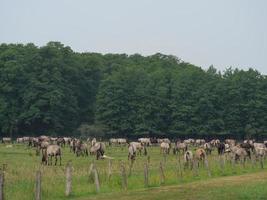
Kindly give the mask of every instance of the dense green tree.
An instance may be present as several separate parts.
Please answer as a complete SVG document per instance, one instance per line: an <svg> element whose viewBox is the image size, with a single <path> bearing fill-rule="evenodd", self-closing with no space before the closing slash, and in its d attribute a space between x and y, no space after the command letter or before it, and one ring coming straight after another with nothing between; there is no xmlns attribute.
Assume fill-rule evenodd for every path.
<svg viewBox="0 0 267 200"><path fill-rule="evenodd" d="M226 69L224 73L219 72L212 66L206 71L189 63L184 62L172 55L166 55L158 53L150 56L119 54L78 53L58 42L49 42L46 46L38 47L33 44L0 44L0 134L13 136L22 135L38 135L42 134L55 135L73 135L106 137L117 136L134 138L143 136L174 137L233 137L238 138L261 137L267 136L267 77L252 69L245 71L232 68Z"/></svg>

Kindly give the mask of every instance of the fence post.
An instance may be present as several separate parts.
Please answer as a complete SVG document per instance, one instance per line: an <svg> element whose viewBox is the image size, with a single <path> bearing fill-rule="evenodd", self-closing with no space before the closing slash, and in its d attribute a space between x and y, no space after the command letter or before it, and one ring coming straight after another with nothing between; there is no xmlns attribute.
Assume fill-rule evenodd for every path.
<svg viewBox="0 0 267 200"><path fill-rule="evenodd" d="M121 168L122 182L122 187L125 191L127 188L127 180L126 171L124 163L121 163Z"/></svg>
<svg viewBox="0 0 267 200"><path fill-rule="evenodd" d="M164 150L163 153L164 164L166 164L167 158L167 154Z"/></svg>
<svg viewBox="0 0 267 200"><path fill-rule="evenodd" d="M3 172L0 168L0 200L4 200L4 170Z"/></svg>
<svg viewBox="0 0 267 200"><path fill-rule="evenodd" d="M36 173L36 177L35 192L35 200L41 200L41 172L39 169Z"/></svg>
<svg viewBox="0 0 267 200"><path fill-rule="evenodd" d="M160 168L159 166L160 172L160 184L164 184L165 180L165 177L163 167L162 162L160 162Z"/></svg>
<svg viewBox="0 0 267 200"><path fill-rule="evenodd" d="M199 163L194 157L193 162L193 174L194 176L198 176L199 175L198 170L198 165Z"/></svg>
<svg viewBox="0 0 267 200"><path fill-rule="evenodd" d="M110 158L108 161L108 180L110 180L112 173L112 162Z"/></svg>
<svg viewBox="0 0 267 200"><path fill-rule="evenodd" d="M251 160L252 168L255 168L255 158L254 154L251 154Z"/></svg>
<svg viewBox="0 0 267 200"><path fill-rule="evenodd" d="M180 178L183 179L183 174L181 162L180 156L180 152L179 151L177 155L176 153L176 159L178 162L177 161L179 172L180 172L179 175L180 173Z"/></svg>
<svg viewBox="0 0 267 200"><path fill-rule="evenodd" d="M260 156L260 164L262 170L264 167L263 156Z"/></svg>
<svg viewBox="0 0 267 200"><path fill-rule="evenodd" d="M208 173L208 176L211 177L211 173L209 168L208 159L206 157L204 160L204 163Z"/></svg>
<svg viewBox="0 0 267 200"><path fill-rule="evenodd" d="M100 189L100 185L99 180L98 172L95 165L94 166L94 170L93 168L94 174L94 180L96 188L97 193L99 193Z"/></svg>
<svg viewBox="0 0 267 200"><path fill-rule="evenodd" d="M68 162L66 169L66 186L65 195L68 196L71 194L72 190L72 170L70 162Z"/></svg>
<svg viewBox="0 0 267 200"><path fill-rule="evenodd" d="M133 163L134 165L134 159L131 159L129 171L129 175L128 176L130 177L132 173Z"/></svg>
<svg viewBox="0 0 267 200"><path fill-rule="evenodd" d="M149 183L148 182L148 165L147 161L144 165L144 183L145 187L148 187Z"/></svg>
<svg viewBox="0 0 267 200"><path fill-rule="evenodd" d="M147 149L145 144L144 149L144 155L147 156Z"/></svg>
<svg viewBox="0 0 267 200"><path fill-rule="evenodd" d="M3 171L6 171L7 169L7 164L3 164Z"/></svg>
<svg viewBox="0 0 267 200"><path fill-rule="evenodd" d="M235 174L236 172L236 162L235 157L232 157L231 160L231 164L233 173Z"/></svg>
<svg viewBox="0 0 267 200"><path fill-rule="evenodd" d="M88 174L88 182L89 182L93 183L94 181L94 177L93 173L94 167L94 162L90 164Z"/></svg>
<svg viewBox="0 0 267 200"><path fill-rule="evenodd" d="M219 155L219 164L221 171L221 173L224 173L224 167L225 169L224 163L225 165L224 159L224 155Z"/></svg>

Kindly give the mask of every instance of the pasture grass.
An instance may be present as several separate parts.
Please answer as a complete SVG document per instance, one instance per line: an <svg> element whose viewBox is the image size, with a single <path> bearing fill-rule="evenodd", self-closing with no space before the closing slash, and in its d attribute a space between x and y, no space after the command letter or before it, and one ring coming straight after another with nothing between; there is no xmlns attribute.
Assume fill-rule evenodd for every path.
<svg viewBox="0 0 267 200"><path fill-rule="evenodd" d="M44 166L40 165L41 157L35 155L35 150L24 145L15 145L11 148L5 147L7 146L0 144L0 166L5 163L7 166L5 173L5 195L6 199L19 200L25 200L34 199L34 193L35 175L37 170L41 170L42 174L42 199L53 199L57 200L68 199L82 199L99 197L106 194L119 194L124 192L121 186L122 180L120 169L122 161L125 164L128 175L130 164L127 157L127 148L113 147L107 147L106 155L114 158L112 161L112 175L110 180L108 180L108 159L96 161L94 156L84 157L77 157L69 151L68 147L63 148L62 166ZM163 156L159 152L159 147L148 147L148 155L150 156L149 171L149 185L146 191L160 186L167 187L178 186L212 180L219 177L247 174L265 171L265 169L261 169L258 162L254 165L248 160L245 165L238 164L232 165L226 158L223 171L220 166L217 154L215 151L208 158L209 167L211 174L209 178L207 169L202 164L198 170L198 176L194 176L194 171L187 169L183 170L183 159L181 155L180 159L181 163L181 169L178 163L179 157L171 154L166 156L166 163ZM147 160L147 156L137 156L135 163L134 163L131 176L127 177L128 185L127 191L132 192L138 191L144 189L144 164ZM70 197L65 198L65 166L69 160L73 167L73 191ZM100 179L100 194L96 193L95 185L89 176L89 166L93 161L96 165ZM161 161L163 164L165 179L164 183L160 185L160 177L159 164ZM250 186L246 191L251 190L255 193L261 194L262 190L257 187ZM218 193L224 194L224 187L217 188ZM240 187L238 192L243 193ZM263 163L266 167L267 162ZM226 192L229 189L225 187Z"/></svg>
<svg viewBox="0 0 267 200"><path fill-rule="evenodd" d="M88 198L82 198L78 200L90 200L88 199L101 200L113 199L120 200L163 200L161 199L175 200L179 199L186 200L220 200L224 199L231 200L265 200L267 195L267 172L261 172L251 173L244 175L225 177L214 178L206 180L202 180L194 182L172 186L167 186L152 188L137 190L126 192L122 192L102 194Z"/></svg>

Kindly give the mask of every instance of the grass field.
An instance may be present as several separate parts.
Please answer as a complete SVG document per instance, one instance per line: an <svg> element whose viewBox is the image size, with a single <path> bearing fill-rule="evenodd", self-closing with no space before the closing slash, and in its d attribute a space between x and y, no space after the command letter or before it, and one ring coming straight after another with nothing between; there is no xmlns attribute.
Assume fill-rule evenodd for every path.
<svg viewBox="0 0 267 200"><path fill-rule="evenodd" d="M5 196L7 200L25 200L34 199L35 172L41 168L42 176L42 199L79 199L83 200L90 199L163 199L167 197L167 199L254 199L265 199L267 191L265 189L267 185L267 171L260 168L260 164L249 161L244 166L240 164L232 165L227 159L223 168L221 166L216 151L208 158L209 168L212 177L208 177L208 171L204 166L200 166L197 176L192 170L184 170L178 163L178 156L172 154L168 155L165 162L163 156L159 154L159 147L154 147L148 148L148 154L150 158L149 169L149 186L144 189L144 164L148 158L144 156L138 156L132 170L132 175L127 179L128 187L127 191L123 191L121 184L122 180L120 170L121 162L125 162L127 174L129 171L129 164L127 158L127 148L114 147L106 149L106 155L113 157L112 164L112 175L110 181L108 178L108 160L101 160L95 161L95 156L83 157L77 157L71 153L67 147L63 151L62 166L40 166L40 157L35 156L35 151L23 145L14 145L11 149L4 145L0 145L0 165L4 164L8 165L5 172ZM65 167L68 161L71 161L73 168L73 191L70 197L65 197ZM100 194L96 193L95 186L89 176L89 166L94 161L100 176ZM164 185L160 183L159 164L162 160L165 177ZM265 167L267 163L264 163Z"/></svg>
<svg viewBox="0 0 267 200"><path fill-rule="evenodd" d="M135 191L115 193L104 194L100 194L96 196L89 198L82 198L78 200L94 199L95 200L106 200L110 199L123 200L160 200L164 199L173 200L181 199L186 200L190 200L194 199L201 200L219 200L223 199L232 200L263 200L267 199L267 172L258 172L244 175L232 176L226 177L214 178L207 180L202 180L195 182L173 186L164 186L155 188L143 189Z"/></svg>

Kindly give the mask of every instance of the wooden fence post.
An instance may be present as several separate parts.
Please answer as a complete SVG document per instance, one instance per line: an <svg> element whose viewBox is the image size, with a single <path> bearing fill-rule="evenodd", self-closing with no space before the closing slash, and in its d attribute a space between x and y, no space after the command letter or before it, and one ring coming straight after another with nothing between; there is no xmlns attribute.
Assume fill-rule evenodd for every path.
<svg viewBox="0 0 267 200"><path fill-rule="evenodd" d="M108 180L110 180L112 173L112 162L110 158L108 161Z"/></svg>
<svg viewBox="0 0 267 200"><path fill-rule="evenodd" d="M88 182L89 182L93 183L94 181L94 177L93 173L94 167L94 163L91 163L89 167L88 176Z"/></svg>
<svg viewBox="0 0 267 200"><path fill-rule="evenodd" d="M35 190L35 200L41 200L41 172L39 169L36 173L36 177Z"/></svg>
<svg viewBox="0 0 267 200"><path fill-rule="evenodd" d="M148 165L147 161L144 165L144 183L145 187L148 187L149 184L148 179Z"/></svg>
<svg viewBox="0 0 267 200"><path fill-rule="evenodd" d="M255 168L255 158L254 154L251 154L251 160L252 168Z"/></svg>
<svg viewBox="0 0 267 200"><path fill-rule="evenodd" d="M4 170L3 172L0 168L0 200L4 200Z"/></svg>
<svg viewBox="0 0 267 200"><path fill-rule="evenodd" d="M231 164L233 173L235 174L236 172L236 162L235 157L232 157L231 160Z"/></svg>
<svg viewBox="0 0 267 200"><path fill-rule="evenodd" d="M264 160L263 156L260 156L260 165L262 170L264 167L264 165L263 158Z"/></svg>
<svg viewBox="0 0 267 200"><path fill-rule="evenodd" d="M198 176L199 175L198 170L198 162L194 157L193 162L193 174L194 176Z"/></svg>
<svg viewBox="0 0 267 200"><path fill-rule="evenodd" d="M144 155L147 156L147 149L145 144L144 149Z"/></svg>
<svg viewBox="0 0 267 200"><path fill-rule="evenodd" d="M180 152L179 151L177 155L176 153L176 159L178 162L177 161L179 172L180 172L179 175L180 173L180 178L183 179L183 170L182 172L183 169L182 168L180 156Z"/></svg>
<svg viewBox="0 0 267 200"><path fill-rule="evenodd" d="M66 169L66 186L65 195L68 196L71 194L72 190L72 168L70 162L68 162Z"/></svg>
<svg viewBox="0 0 267 200"><path fill-rule="evenodd" d="M121 163L121 168L122 182L122 187L125 191L127 188L127 180L126 171L124 163Z"/></svg>
<svg viewBox="0 0 267 200"><path fill-rule="evenodd" d="M245 167L245 158L242 158L241 161L240 165L241 163L244 169Z"/></svg>
<svg viewBox="0 0 267 200"><path fill-rule="evenodd" d="M164 164L166 164L167 158L167 154L164 150L163 153Z"/></svg>
<svg viewBox="0 0 267 200"><path fill-rule="evenodd" d="M94 166L94 170L93 168L94 176L94 180L96 188L97 193L99 193L100 189L100 184L99 179L98 172L95 165Z"/></svg>
<svg viewBox="0 0 267 200"><path fill-rule="evenodd" d="M162 162L160 162L160 168L159 166L160 172L160 184L164 184L165 182L165 177L163 167Z"/></svg>
<svg viewBox="0 0 267 200"><path fill-rule="evenodd" d="M221 173L224 173L224 168L225 168L224 164L225 164L223 155L219 155L219 164L221 171Z"/></svg>
<svg viewBox="0 0 267 200"><path fill-rule="evenodd" d="M7 169L7 164L3 164L3 171L6 171Z"/></svg>
<svg viewBox="0 0 267 200"><path fill-rule="evenodd" d="M148 155L147 158L147 163L150 164L150 155Z"/></svg>
<svg viewBox="0 0 267 200"><path fill-rule="evenodd" d="M211 172L209 168L208 160L206 157L204 160L204 163L208 173L208 176L211 177Z"/></svg>
<svg viewBox="0 0 267 200"><path fill-rule="evenodd" d="M129 176L128 174L129 178L131 175L134 162L134 159L131 159L129 171Z"/></svg>

